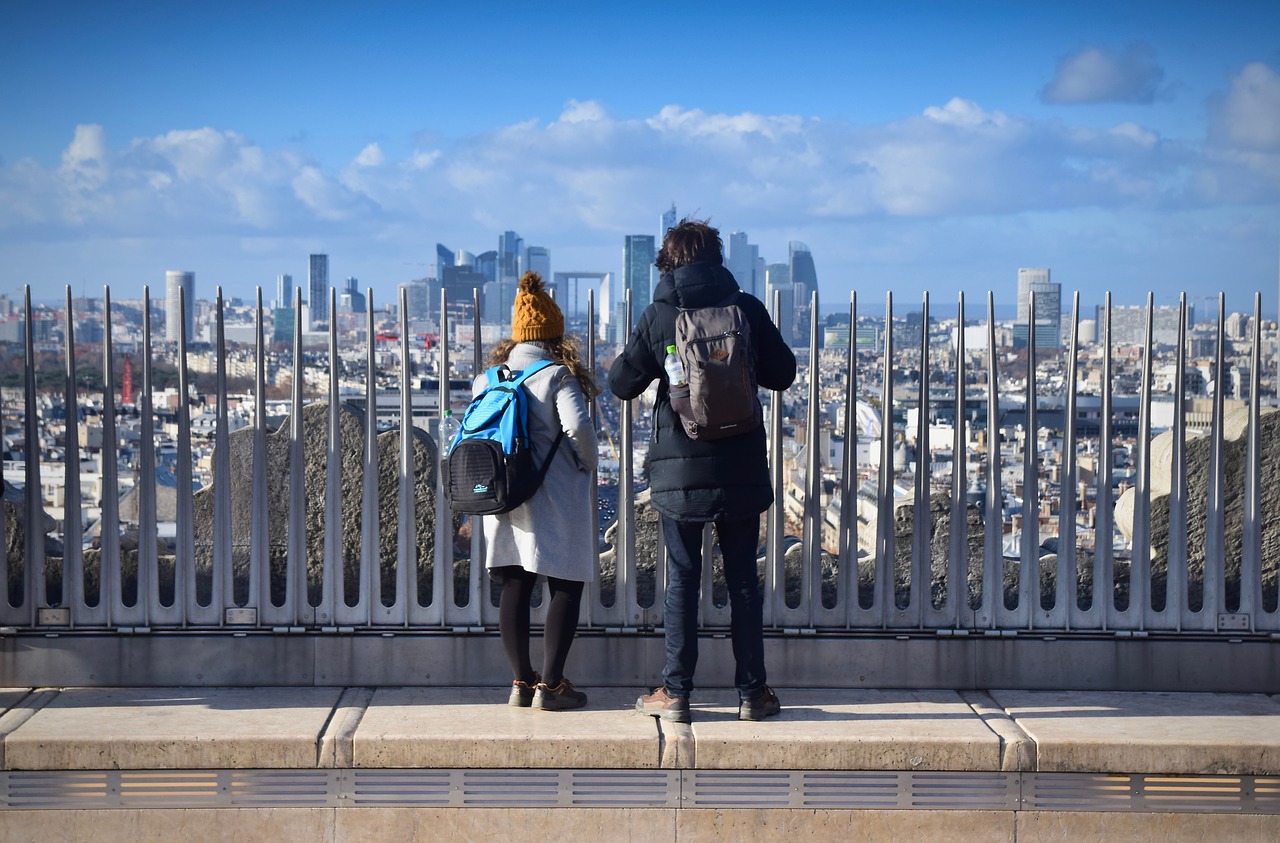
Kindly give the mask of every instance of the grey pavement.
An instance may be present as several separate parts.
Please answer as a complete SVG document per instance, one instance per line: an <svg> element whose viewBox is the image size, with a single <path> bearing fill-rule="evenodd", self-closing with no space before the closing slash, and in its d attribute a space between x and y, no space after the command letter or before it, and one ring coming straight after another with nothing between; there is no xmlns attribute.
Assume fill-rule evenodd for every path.
<svg viewBox="0 0 1280 843"><path fill-rule="evenodd" d="M590 706L580 711L546 712L506 706L506 688L406 687L369 688L275 687L267 688L0 688L0 759L4 770L407 768L527 768L1028 771L1202 775L1280 775L1280 698L1261 694L1023 691L962 692L877 689L777 689L784 707L781 716L757 723L738 722L733 689L708 689L694 699L692 725L667 724L632 710L639 689L590 689Z"/></svg>

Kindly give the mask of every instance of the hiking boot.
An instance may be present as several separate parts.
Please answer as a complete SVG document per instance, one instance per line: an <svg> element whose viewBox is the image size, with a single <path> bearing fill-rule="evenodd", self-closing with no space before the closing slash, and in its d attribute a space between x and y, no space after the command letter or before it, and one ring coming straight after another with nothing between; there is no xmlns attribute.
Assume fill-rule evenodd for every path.
<svg viewBox="0 0 1280 843"><path fill-rule="evenodd" d="M532 702L533 708L548 711L560 711L581 708L587 704L587 695L573 687L569 680L563 678L556 686L550 687L545 683L539 682L535 689Z"/></svg>
<svg viewBox="0 0 1280 843"><path fill-rule="evenodd" d="M508 704L514 707L530 707L533 701L536 687L540 680L540 676L535 671L532 681L514 680L512 684Z"/></svg>
<svg viewBox="0 0 1280 843"><path fill-rule="evenodd" d="M636 704L636 711L670 721L680 723L690 723L691 719L688 698L677 697L669 695L663 686L659 686L650 694L643 695L638 698Z"/></svg>
<svg viewBox="0 0 1280 843"><path fill-rule="evenodd" d="M759 721L771 716L777 716L781 710L780 702L771 688L765 686L763 692L753 699L741 701L739 711L739 720L746 721Z"/></svg>

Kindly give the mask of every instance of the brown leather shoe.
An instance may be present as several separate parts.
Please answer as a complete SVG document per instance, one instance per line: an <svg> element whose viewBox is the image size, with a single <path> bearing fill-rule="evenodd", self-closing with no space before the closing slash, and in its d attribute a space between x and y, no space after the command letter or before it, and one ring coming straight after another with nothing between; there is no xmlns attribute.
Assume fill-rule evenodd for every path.
<svg viewBox="0 0 1280 843"><path fill-rule="evenodd" d="M670 721L680 723L691 723L691 718L688 698L672 696L668 694L663 686L659 686L653 693L640 696L636 703L636 711Z"/></svg>
<svg viewBox="0 0 1280 843"><path fill-rule="evenodd" d="M532 704L533 708L546 711L561 711L582 708L587 704L587 695L583 692L576 690L568 679L563 679L553 687L541 682L536 686Z"/></svg>
<svg viewBox="0 0 1280 843"><path fill-rule="evenodd" d="M781 710L780 702L771 688L765 686L763 692L754 699L740 701L739 720L746 721L759 721L771 716L777 716Z"/></svg>
<svg viewBox="0 0 1280 843"><path fill-rule="evenodd" d="M513 680L508 705L515 707L530 707L533 701L536 687L540 681L540 677L535 671L532 682L526 682L522 680Z"/></svg>

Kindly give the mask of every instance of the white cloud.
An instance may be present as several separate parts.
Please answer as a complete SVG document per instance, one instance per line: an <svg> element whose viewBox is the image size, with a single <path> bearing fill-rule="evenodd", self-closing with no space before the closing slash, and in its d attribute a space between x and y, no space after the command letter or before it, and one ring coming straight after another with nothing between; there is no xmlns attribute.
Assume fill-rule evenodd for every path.
<svg viewBox="0 0 1280 843"><path fill-rule="evenodd" d="M292 151L267 149L234 132L206 128L178 130L113 146L101 126L78 127L56 167L27 159L0 166L0 243L77 236L112 238L314 237L335 230L368 243L388 244L400 236L406 251L421 250L424 235L467 248L481 246L468 231L515 228L531 242L549 242L570 232L587 240L614 243L619 234L652 229L649 211L675 201L683 212L699 212L745 230L805 232L806 227L905 217L977 217L1082 209L1207 207L1238 202L1278 201L1280 184L1274 157L1280 137L1275 105L1280 78L1260 64L1244 69L1218 107L1213 142L1199 148L1171 142L1136 122L1082 128L1010 114L958 97L896 122L865 127L786 114L726 114L672 105L640 119L614 119L596 102L569 102L555 122L524 121L391 157L377 144L366 145L335 170Z"/></svg>
<svg viewBox="0 0 1280 843"><path fill-rule="evenodd" d="M375 143L371 143L364 148L357 156L354 163L359 166L366 167L374 167L381 166L385 160L385 156L379 144Z"/></svg>
<svg viewBox="0 0 1280 843"><path fill-rule="evenodd" d="M1219 141L1238 148L1266 152L1280 152L1280 75L1264 64L1254 62L1244 67L1240 73L1232 79L1229 90L1217 106L1212 131Z"/></svg>
<svg viewBox="0 0 1280 843"><path fill-rule="evenodd" d="M1160 94L1160 85L1164 74L1163 70L1156 62L1154 52L1147 44L1138 43L1119 53L1104 47L1084 47L1059 59L1053 80L1041 91L1041 99L1046 103L1073 104L1111 102L1150 103L1155 101Z"/></svg>

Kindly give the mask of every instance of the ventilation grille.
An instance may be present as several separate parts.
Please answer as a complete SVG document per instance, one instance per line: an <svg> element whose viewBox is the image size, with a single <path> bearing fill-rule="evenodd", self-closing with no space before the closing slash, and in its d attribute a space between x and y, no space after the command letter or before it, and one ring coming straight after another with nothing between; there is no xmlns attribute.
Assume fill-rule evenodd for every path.
<svg viewBox="0 0 1280 843"><path fill-rule="evenodd" d="M59 809L262 807L540 807L736 808L1110 811L1280 814L1280 777L1111 775L1054 773L648 770L462 769L322 769L310 770L0 771L0 809Z"/></svg>

